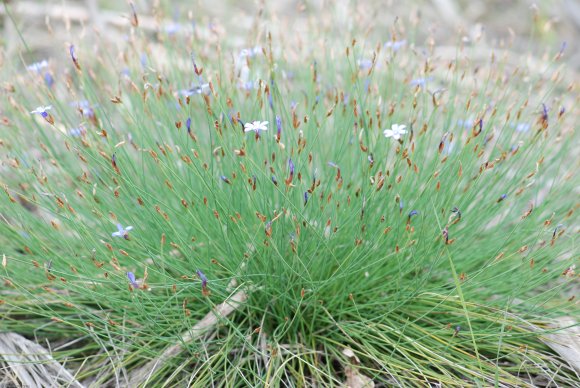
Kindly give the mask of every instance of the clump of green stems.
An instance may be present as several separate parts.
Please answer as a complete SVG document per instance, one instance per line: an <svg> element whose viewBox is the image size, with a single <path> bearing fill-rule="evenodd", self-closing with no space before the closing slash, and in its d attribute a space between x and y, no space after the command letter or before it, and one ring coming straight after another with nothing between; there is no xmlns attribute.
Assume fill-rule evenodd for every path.
<svg viewBox="0 0 580 388"><path fill-rule="evenodd" d="M376 382L391 385L532 385L539 377L566 386L579 376L541 341L552 319L573 312L574 303L565 296L574 276L578 161L569 162L579 138L573 126L579 115L562 79L546 80L561 69L558 54L542 74L509 63L508 54L474 64L469 61L471 47L460 47L454 58L443 58L413 42L351 42L345 49L343 41L305 48L284 47L271 36L243 51L225 41L207 43L192 38L191 31L150 47L138 29L131 43L114 54L104 45L94 52L77 41L73 61L48 63L54 85L47 85L43 74L13 66L14 89L6 91L5 124L0 130L2 156L1 243L3 255L0 326L54 345L53 356L86 381L122 384L135 371L177 343L183 350L148 376L148 383L248 386L342 384L348 364ZM182 343L183 334L236 292L244 292L248 299L193 340ZM395 125L406 126L399 139L383 135ZM268 121L267 130L244 131L253 121ZM46 115L28 113L38 106L53 105Z"/></svg>

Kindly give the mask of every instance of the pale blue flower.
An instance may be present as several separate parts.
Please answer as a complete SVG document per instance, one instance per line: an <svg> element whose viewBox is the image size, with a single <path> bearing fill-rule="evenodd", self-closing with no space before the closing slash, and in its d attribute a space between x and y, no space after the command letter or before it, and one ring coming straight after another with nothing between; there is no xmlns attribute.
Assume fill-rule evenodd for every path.
<svg viewBox="0 0 580 388"><path fill-rule="evenodd" d="M41 70L48 67L48 61L46 60L42 60L42 61L34 63L28 66L27 67L28 70L39 73L41 72Z"/></svg>
<svg viewBox="0 0 580 388"><path fill-rule="evenodd" d="M527 132L530 130L531 126L529 123L518 123L515 129L518 132Z"/></svg>
<svg viewBox="0 0 580 388"><path fill-rule="evenodd" d="M368 70L372 67L373 63L372 60L368 59L359 59L358 62L359 69L364 70Z"/></svg>
<svg viewBox="0 0 580 388"><path fill-rule="evenodd" d="M34 114L39 114L43 117L45 118L49 115L47 112L47 111L52 109L52 106L50 105L46 106L40 106L38 107L34 110L29 113Z"/></svg>
<svg viewBox="0 0 580 388"><path fill-rule="evenodd" d="M209 83L203 83L198 86L194 86L189 89L183 90L180 91L181 94L187 97L189 96L203 94L209 95L211 93L211 89L210 88Z"/></svg>
<svg viewBox="0 0 580 388"><path fill-rule="evenodd" d="M385 47L394 49L393 50L393 51L397 51L401 48L406 44L406 40L401 40L399 41L390 41L386 43L385 42Z"/></svg>
<svg viewBox="0 0 580 388"><path fill-rule="evenodd" d="M181 27L181 25L176 23L171 23L167 25L164 27L165 31L168 35L173 35L180 31Z"/></svg>
<svg viewBox="0 0 580 388"><path fill-rule="evenodd" d="M432 77L421 77L423 78L419 78L411 80L409 83L412 86L419 86L422 88L424 88L429 81L432 80Z"/></svg>
<svg viewBox="0 0 580 388"><path fill-rule="evenodd" d="M126 239L128 239L128 232L134 228L131 226L129 226L125 228L119 223L118 222L117 227L118 231L112 233L112 237L122 237Z"/></svg>
<svg viewBox="0 0 580 388"><path fill-rule="evenodd" d="M74 102L70 103L70 106L72 106L79 110L80 113L84 116L90 118L94 117L94 111L87 100L81 100Z"/></svg>
<svg viewBox="0 0 580 388"><path fill-rule="evenodd" d="M85 134L86 132L84 128L80 127L76 128L73 128L69 130L69 135L73 137L79 137Z"/></svg>
<svg viewBox="0 0 580 388"><path fill-rule="evenodd" d="M458 119L457 121L457 125L464 128L468 128L468 129L472 128L474 124L474 120L472 119L465 119L467 120Z"/></svg>

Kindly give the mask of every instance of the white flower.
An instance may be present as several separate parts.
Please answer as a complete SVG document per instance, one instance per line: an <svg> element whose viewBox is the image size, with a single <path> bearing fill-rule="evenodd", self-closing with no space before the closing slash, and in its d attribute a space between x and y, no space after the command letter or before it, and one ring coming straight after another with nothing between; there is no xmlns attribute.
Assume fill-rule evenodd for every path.
<svg viewBox="0 0 580 388"><path fill-rule="evenodd" d="M405 131L406 126L405 125L393 124L391 128L392 129L385 129L383 133L384 133L384 136L388 138L391 137L396 140L399 140L403 134L407 133L406 129Z"/></svg>
<svg viewBox="0 0 580 388"><path fill-rule="evenodd" d="M244 131L247 132L254 131L257 133L268 130L267 126L269 122L267 121L254 121L251 123L246 123L244 126Z"/></svg>
<svg viewBox="0 0 580 388"><path fill-rule="evenodd" d="M117 224L117 227L118 231L112 233L112 237L122 237L126 239L128 239L128 232L134 228L131 226L129 226L125 228L120 224Z"/></svg>
<svg viewBox="0 0 580 388"><path fill-rule="evenodd" d="M46 118L47 114L48 116L47 111L53 108L52 107L51 105L47 106L42 106L38 107L34 110L29 113L34 114L39 114Z"/></svg>
<svg viewBox="0 0 580 388"><path fill-rule="evenodd" d="M239 58L253 57L257 55L262 52L262 48L260 46L256 46L252 48L246 48L241 50L239 54Z"/></svg>

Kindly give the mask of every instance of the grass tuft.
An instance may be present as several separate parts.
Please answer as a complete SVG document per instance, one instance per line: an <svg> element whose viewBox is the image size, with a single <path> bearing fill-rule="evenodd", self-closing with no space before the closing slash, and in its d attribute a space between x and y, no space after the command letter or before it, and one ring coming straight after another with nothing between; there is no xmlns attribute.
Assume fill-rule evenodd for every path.
<svg viewBox="0 0 580 388"><path fill-rule="evenodd" d="M577 326L577 302L578 170L577 91L564 66L560 47L548 48L546 61L522 61L508 48L464 40L452 52L422 39L421 27L398 20L390 40L352 28L353 40L323 25L310 27L319 40L301 43L287 31L277 35L268 13L259 15L243 46L213 25L148 32L133 13L125 41L115 46L100 40L94 46L76 37L66 47L66 60L34 58L5 66L4 107L1 113L0 245L1 253L0 327L50 345L52 357L84 384L141 386L288 386L339 385L355 381L385 385L572 386L580 378L571 363L544 343L546 337L562 330L554 323L567 314Z"/></svg>

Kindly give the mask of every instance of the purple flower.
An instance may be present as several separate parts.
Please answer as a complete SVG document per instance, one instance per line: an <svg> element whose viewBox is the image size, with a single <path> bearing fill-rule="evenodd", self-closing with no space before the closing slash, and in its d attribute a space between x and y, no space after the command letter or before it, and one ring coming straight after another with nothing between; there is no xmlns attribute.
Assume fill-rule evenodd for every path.
<svg viewBox="0 0 580 388"><path fill-rule="evenodd" d="M73 63L77 69L77 70L81 70L78 60L75 54L75 49L74 45L70 45L69 47L69 51L71 59L72 59Z"/></svg>
<svg viewBox="0 0 580 388"><path fill-rule="evenodd" d="M558 116L560 117L564 114L566 110L564 106L561 106L560 110L559 111Z"/></svg>
<svg viewBox="0 0 580 388"><path fill-rule="evenodd" d="M410 219L413 215L414 216L418 214L418 211L416 210L411 210L413 211L409 212L408 216Z"/></svg>
<svg viewBox="0 0 580 388"><path fill-rule="evenodd" d="M308 201L308 192L306 192L308 191L304 192L304 205L305 207Z"/></svg>
<svg viewBox="0 0 580 388"><path fill-rule="evenodd" d="M199 269L195 271L198 277L199 277L202 282L202 288L206 288L208 280L204 273L200 270Z"/></svg>
<svg viewBox="0 0 580 388"><path fill-rule="evenodd" d="M139 288L139 286L136 280L135 276L133 272L127 272L127 276L130 283L133 288Z"/></svg>
<svg viewBox="0 0 580 388"><path fill-rule="evenodd" d="M272 182L277 186L278 184L278 182L275 176L273 174L271 177Z"/></svg>
<svg viewBox="0 0 580 388"><path fill-rule="evenodd" d="M563 41L561 45L560 52L559 50L559 55L562 55L565 50L567 46L567 41Z"/></svg>
<svg viewBox="0 0 580 388"><path fill-rule="evenodd" d="M548 121L548 113L549 109L547 107L543 102L542 104L542 108L543 106L542 113L542 120L547 121Z"/></svg>
<svg viewBox="0 0 580 388"><path fill-rule="evenodd" d="M191 130L191 119L189 116L186 121L186 127L188 132L192 131Z"/></svg>
<svg viewBox="0 0 580 388"><path fill-rule="evenodd" d="M282 125L281 118L278 116L276 116L276 123L277 131L276 138L277 142L279 142L281 137Z"/></svg>
<svg viewBox="0 0 580 388"><path fill-rule="evenodd" d="M50 73L48 72L47 71L44 75L44 79L45 83L49 89L50 88L54 85L54 79Z"/></svg>
<svg viewBox="0 0 580 388"><path fill-rule="evenodd" d="M290 173L292 175L294 175L295 170L295 166L291 158L290 157L288 163L289 167Z"/></svg>
<svg viewBox="0 0 580 388"><path fill-rule="evenodd" d="M122 237L126 239L129 237L128 232L134 228L131 226L129 226L125 228L119 223L117 225L117 231L112 233L112 237Z"/></svg>

